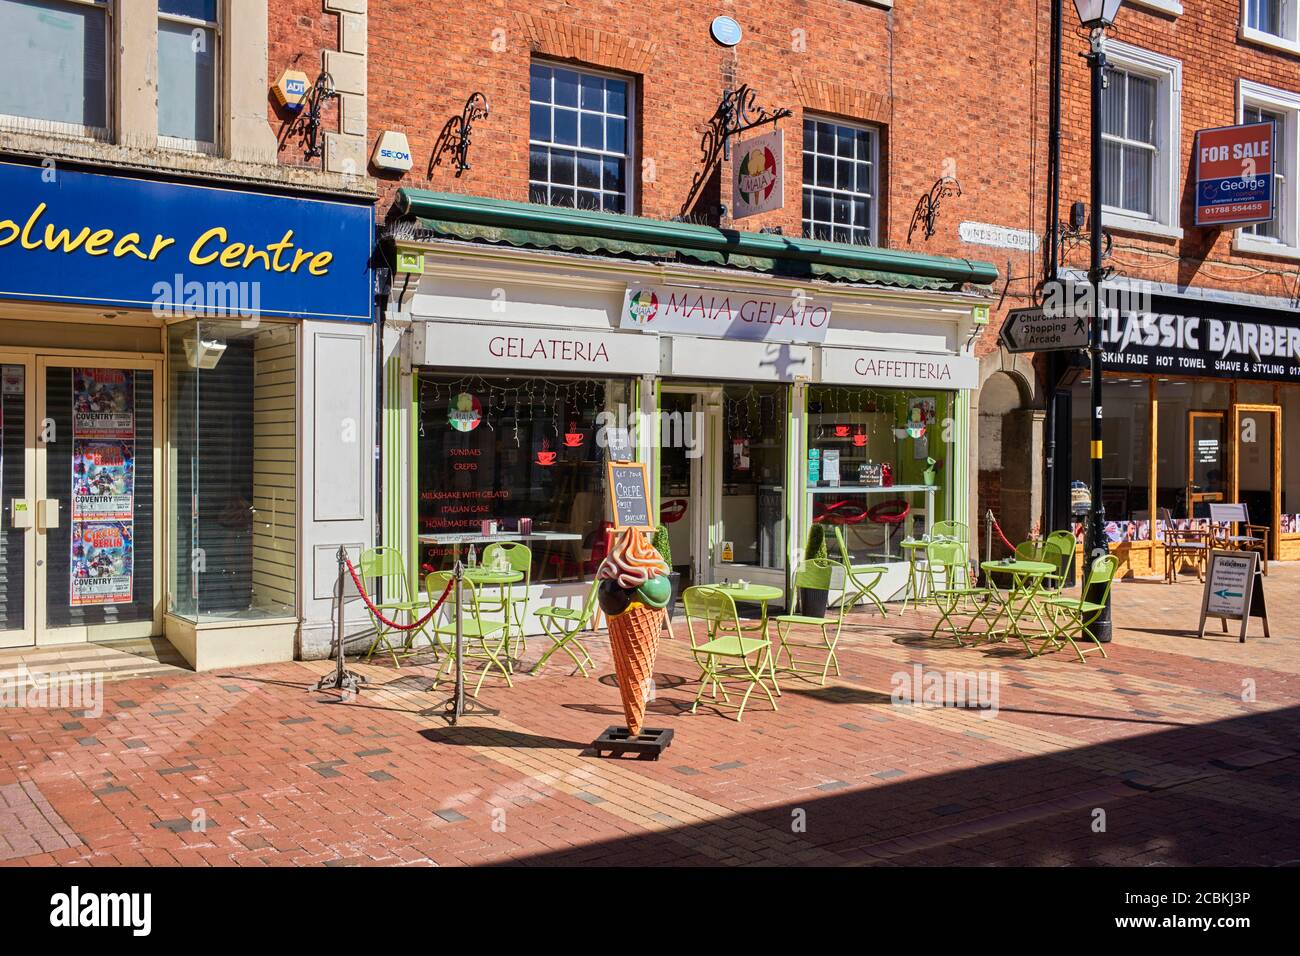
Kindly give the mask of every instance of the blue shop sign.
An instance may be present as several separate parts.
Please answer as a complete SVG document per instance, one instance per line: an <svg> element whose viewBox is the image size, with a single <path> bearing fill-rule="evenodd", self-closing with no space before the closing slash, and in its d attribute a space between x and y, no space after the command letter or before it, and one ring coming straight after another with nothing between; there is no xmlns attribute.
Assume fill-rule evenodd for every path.
<svg viewBox="0 0 1300 956"><path fill-rule="evenodd" d="M265 315L369 322L372 317L372 275L369 264L373 234L373 211L371 206L137 179L43 167L0 163L0 297L126 308L148 308L161 315Z"/></svg>

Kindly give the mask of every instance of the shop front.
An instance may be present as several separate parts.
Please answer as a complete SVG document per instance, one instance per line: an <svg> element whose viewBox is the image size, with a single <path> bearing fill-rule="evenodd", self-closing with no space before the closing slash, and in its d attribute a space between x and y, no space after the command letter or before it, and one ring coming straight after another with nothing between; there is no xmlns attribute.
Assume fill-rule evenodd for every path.
<svg viewBox="0 0 1300 956"><path fill-rule="evenodd" d="M1243 503L1252 523L1269 528L1269 557L1276 559L1300 558L1300 441L1285 436L1300 420L1300 324L1293 310L1267 307L1248 297L1198 298L1155 293L1138 308L1112 311L1103 327L1104 356L1103 495L1110 545L1134 574L1160 573L1163 566L1163 528L1208 527L1212 503ZM1068 388L1071 406L1068 475L1073 482L1088 483L1089 458L1087 417L1089 378L1080 370Z"/></svg>
<svg viewBox="0 0 1300 956"><path fill-rule="evenodd" d="M305 621L317 615L310 547L322 529L319 496L302 492L311 457L338 450L317 438L338 431L327 401L312 392L331 335L355 342L357 365L329 371L364 373L372 311L368 262L372 214L369 205L295 198L66 169L0 163L0 501L0 646L13 647L167 637L196 669L294 658ZM364 429L367 403L360 394L353 425ZM339 459L367 457L354 447Z"/></svg>
<svg viewBox="0 0 1300 956"><path fill-rule="evenodd" d="M814 524L841 526L854 559L891 565L883 596L900 595L908 574L903 540L943 520L965 521L969 510L968 394L976 384L976 361L967 352L986 300L957 281L867 269L787 279L778 261L734 267L723 257L694 257L667 243L718 230L605 214L589 223L563 211L510 203L424 193L405 197L413 216L388 235L399 270L385 324L387 446L393 463L386 476L386 496L385 540L402 543L418 576L447 567L455 553L476 558L497 538L531 549L529 608L582 600L607 546L606 461L632 458L650 463L654 503L683 586L741 580L789 589ZM950 261L893 252L893 262L919 270L943 268ZM484 223L512 217L535 227L527 232ZM626 223L643 241L622 245L613 234ZM881 250L851 249L865 261Z"/></svg>

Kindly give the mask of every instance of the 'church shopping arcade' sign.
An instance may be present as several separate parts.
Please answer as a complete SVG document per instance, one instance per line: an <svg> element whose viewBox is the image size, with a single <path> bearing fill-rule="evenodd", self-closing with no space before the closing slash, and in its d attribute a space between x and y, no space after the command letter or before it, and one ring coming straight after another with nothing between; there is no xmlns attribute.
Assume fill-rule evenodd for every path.
<svg viewBox="0 0 1300 956"><path fill-rule="evenodd" d="M1103 366L1106 370L1166 374L1174 377L1199 376L1278 381L1300 381L1300 317L1295 313L1171 296L1151 295L1149 310L1107 310L1102 324Z"/></svg>

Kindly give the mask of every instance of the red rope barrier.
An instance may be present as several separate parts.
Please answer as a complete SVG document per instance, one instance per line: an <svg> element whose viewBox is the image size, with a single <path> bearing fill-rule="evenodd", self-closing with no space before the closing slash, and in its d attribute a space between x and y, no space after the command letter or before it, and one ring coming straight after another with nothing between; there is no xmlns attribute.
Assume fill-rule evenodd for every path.
<svg viewBox="0 0 1300 956"><path fill-rule="evenodd" d="M350 559L345 557L347 568L360 595L369 610L379 622L391 629L399 631L410 631L422 627L428 622L444 603L454 584L454 578L449 581L442 594L424 617L407 625L400 625L384 616L380 609L376 607L365 592L364 585Z"/></svg>
<svg viewBox="0 0 1300 956"><path fill-rule="evenodd" d="M995 517L994 517L992 522L993 526L1001 540L1012 553L1016 554L1016 547L1008 540Z"/></svg>

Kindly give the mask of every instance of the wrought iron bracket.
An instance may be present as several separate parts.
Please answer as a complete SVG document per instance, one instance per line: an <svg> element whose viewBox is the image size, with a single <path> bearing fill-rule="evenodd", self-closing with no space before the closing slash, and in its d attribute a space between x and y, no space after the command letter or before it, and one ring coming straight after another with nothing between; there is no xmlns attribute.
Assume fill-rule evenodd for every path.
<svg viewBox="0 0 1300 956"><path fill-rule="evenodd" d="M721 101L705 127L701 140L702 163L693 178L691 188L681 210L682 217L690 215L704 185L711 176L719 158L730 160L730 143L733 137L763 125L777 125L780 120L794 115L790 109L779 107L770 111L758 105L756 92L746 83L737 88L724 91Z"/></svg>
<svg viewBox="0 0 1300 956"><path fill-rule="evenodd" d="M909 226L908 243L911 243L913 234L919 225L924 227L924 239L929 240L934 235L942 199L962 196L962 188L958 180L950 176L944 176L934 182L928 193L922 195L918 201Z"/></svg>
<svg viewBox="0 0 1300 956"><path fill-rule="evenodd" d="M331 75L323 71L316 79L304 100L297 124L300 128L305 158L310 159L324 156L324 144L321 132L321 113L324 105L328 100L339 97Z"/></svg>
<svg viewBox="0 0 1300 956"><path fill-rule="evenodd" d="M472 138L474 121L488 117L490 113L490 105L485 95L477 91L469 96L460 115L450 117L440 133L434 147L429 169L430 175L435 167L441 164L444 155L450 152L456 169L455 176L460 177L463 172L471 168L468 156Z"/></svg>
<svg viewBox="0 0 1300 956"><path fill-rule="evenodd" d="M794 115L790 109L779 107L769 112L766 108L757 105L756 92L746 83L736 89L725 91L722 99L710 122L710 130L721 144L723 158L730 160L730 142L732 138L757 127L769 124L775 125L782 119Z"/></svg>

